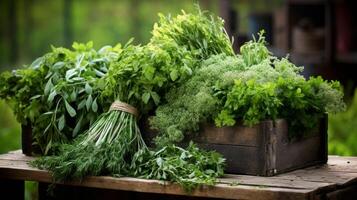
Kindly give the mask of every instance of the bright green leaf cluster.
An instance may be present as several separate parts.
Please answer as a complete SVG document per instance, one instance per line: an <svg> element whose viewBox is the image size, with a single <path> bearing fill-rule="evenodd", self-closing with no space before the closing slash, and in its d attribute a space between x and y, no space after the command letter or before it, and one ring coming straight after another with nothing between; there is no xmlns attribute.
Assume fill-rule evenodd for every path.
<svg viewBox="0 0 357 200"><path fill-rule="evenodd" d="M216 55L222 53L229 55L234 55L232 44L224 28L224 23L221 18L211 15L208 13L197 8L197 13L192 14L183 12L175 17L169 16L171 15L165 16L159 13L160 21L155 23L150 43L160 43L163 41L171 40L175 41L178 45L186 48L193 52L199 60L210 58L211 55Z"/></svg>
<svg viewBox="0 0 357 200"><path fill-rule="evenodd" d="M201 64L190 79L176 88L171 89L166 96L167 103L158 107L155 115L150 120L151 127L159 132L156 142L160 147L172 143L180 142L186 134L197 133L201 124L215 122L217 126L234 126L238 120L250 126L258 123L263 120L284 118L288 121L291 134L300 133L305 129L314 127L319 119L326 113L332 113L344 110L343 94L339 83L335 81L327 82L320 77L307 79L300 75L302 68L297 67L286 58L279 59L271 55L266 46L262 31L258 40L250 41L241 47L241 54L236 56L228 56L223 54L218 56L212 56Z"/></svg>
<svg viewBox="0 0 357 200"><path fill-rule="evenodd" d="M1 81L0 98L6 99L10 104L15 112L19 122L23 124L30 122L33 128L34 145L40 153L47 154L51 149L53 144L64 142L74 137L79 133L84 132L89 126L103 110L109 106L100 97L100 92L104 86L99 84L99 81L108 70L109 66L112 61L117 60L119 55L122 50L120 45L114 47L106 46L96 52L92 47L93 45L92 41L86 44L73 43L73 50L62 48L58 48L52 47L52 51L37 59L28 67L16 70L11 73L5 72L0 76Z"/></svg>
<svg viewBox="0 0 357 200"><path fill-rule="evenodd" d="M208 185L214 185L217 177L224 175L225 159L219 154L215 152L210 152L202 151L191 142L186 149L173 145L166 146L157 151L143 151L139 152L134 156L132 166L133 170L131 176L148 179L152 179L172 181L176 182L182 185L187 191L191 191L198 186L203 184Z"/></svg>

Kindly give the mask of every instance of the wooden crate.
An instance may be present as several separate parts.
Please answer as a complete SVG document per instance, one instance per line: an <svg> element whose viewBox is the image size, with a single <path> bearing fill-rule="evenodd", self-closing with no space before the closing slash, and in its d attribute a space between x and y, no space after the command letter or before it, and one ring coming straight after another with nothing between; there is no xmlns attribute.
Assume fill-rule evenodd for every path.
<svg viewBox="0 0 357 200"><path fill-rule="evenodd" d="M201 147L210 150L215 150L223 155L226 159L227 164L226 173L243 174L265 176L271 176L304 167L327 162L327 117L320 120L319 125L308 133L305 133L306 136L299 139L289 139L288 132L288 126L286 121L282 119L276 120L275 122L270 120L264 121L253 127L238 125L231 127L218 128L212 125L208 125L202 126L201 132L193 139Z"/></svg>
<svg viewBox="0 0 357 200"><path fill-rule="evenodd" d="M288 134L288 126L286 121L282 119L274 121L270 120L264 121L252 127L244 126L240 124L232 127L228 127L218 128L213 125L206 124L201 126L201 130L196 137L190 138L201 147L208 150L214 150L222 154L226 159L226 173L243 174L263 176L271 176L293 170L313 165L327 162L327 116L320 120L320 124L309 133L305 133L306 137L290 140ZM24 154L31 155L31 145L32 141L31 134L31 128L28 126L23 126L22 143ZM156 136L155 132L149 129L147 123L140 123L143 136L148 145L152 147L152 139Z"/></svg>

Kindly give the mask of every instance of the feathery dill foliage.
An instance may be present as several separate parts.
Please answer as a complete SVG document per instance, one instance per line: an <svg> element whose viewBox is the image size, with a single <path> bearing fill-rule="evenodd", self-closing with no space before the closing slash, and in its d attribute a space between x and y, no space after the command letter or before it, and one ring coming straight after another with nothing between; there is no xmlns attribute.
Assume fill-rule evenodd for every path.
<svg viewBox="0 0 357 200"><path fill-rule="evenodd" d="M71 144L62 145L58 154L51 157L44 157L34 161L32 165L52 171L55 182L73 179L80 179L90 175L104 175L131 176L164 180L175 181L183 185L186 189L190 190L201 184L211 184L215 183L215 178L223 174L224 160L218 153L201 151L191 143L186 150L173 145L167 146L155 151L150 151L145 145L133 114L118 110L110 110L99 117L84 135L79 137ZM216 22L213 18L209 19L200 10L197 14L183 14L178 16L172 21L161 20L154 28L152 40L148 44L141 46L130 45L130 40L122 49L116 60L111 62L106 75L98 81L99 85L105 86L100 96L104 103L110 103L116 100L127 103L139 110L142 116L162 104L162 98L171 88L181 84L191 76L199 65L201 59L217 53L234 54L229 40L223 29L222 21ZM173 27L180 27L180 29L170 29Z"/></svg>
<svg viewBox="0 0 357 200"><path fill-rule="evenodd" d="M243 60L232 56L227 57L224 53L219 55L216 55L203 62L201 67L194 72L193 76L184 83L177 87L171 89L166 96L167 103L160 106L156 109L156 115L150 119L150 125L155 129L159 130L160 136L156 138L156 144L159 146L164 146L171 143L179 142L184 138L184 134L198 131L200 122L209 121L219 110L220 99L213 95L213 87L217 81L221 83L230 81L233 83L236 73L243 70L244 64Z"/></svg>
<svg viewBox="0 0 357 200"><path fill-rule="evenodd" d="M182 141L184 134L191 134L198 131L200 124L214 121L217 126L232 126L241 120L246 125L253 125L263 120L270 119L284 118L288 121L291 134L301 133L301 130L312 128L316 125L318 119L327 112L334 113L344 110L343 94L340 85L337 81L326 82L320 77L313 77L307 80L300 74L302 67L297 67L285 58L279 59L271 55L266 47L263 33L260 33L258 40L250 41L241 47L241 55L234 56L220 55L211 57L202 63L191 78L186 82L168 92L166 96L167 103L159 106L156 110L156 114L150 120L151 127L158 130L159 134L155 141L158 146L164 146L168 144Z"/></svg>

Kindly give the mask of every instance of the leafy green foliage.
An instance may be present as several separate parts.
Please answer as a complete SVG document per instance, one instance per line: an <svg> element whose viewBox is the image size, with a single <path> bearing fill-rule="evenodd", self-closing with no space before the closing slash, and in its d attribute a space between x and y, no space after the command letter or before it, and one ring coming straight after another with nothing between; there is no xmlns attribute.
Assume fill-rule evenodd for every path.
<svg viewBox="0 0 357 200"><path fill-rule="evenodd" d="M224 82L231 82L233 83L236 72L241 70L244 68L244 64L243 60L232 56L227 57L226 55L222 54L211 57L202 63L200 67L196 70L191 78L177 87L173 87L167 94L166 97L167 103L159 106L156 110L156 115L150 119L150 125L155 129L159 131L160 137L156 137L156 144L160 146L164 146L171 143L180 141L184 138L184 134L198 131L200 122L208 121L218 112L219 98L212 95L214 85L217 82L223 83Z"/></svg>
<svg viewBox="0 0 357 200"><path fill-rule="evenodd" d="M89 125L97 118L98 113L108 108L108 104L102 101L99 94L103 87L98 83L107 71L110 63L118 58L121 51L121 45L114 47L106 46L98 51L92 50L92 42L85 44L73 43L73 50L52 47L52 51L34 61L30 66L10 72L5 72L1 75L0 98L6 99L13 109L19 121L23 124L30 122L33 127L34 145L38 148L40 153L47 154L52 148L53 144L65 142L87 129Z"/></svg>
<svg viewBox="0 0 357 200"><path fill-rule="evenodd" d="M355 127L357 123L357 90L355 90L354 96L348 107L348 109L344 112L338 113L334 115L329 115L329 124L328 128L329 144L328 146L329 150L329 154L337 155L350 156L357 156L357 147L356 143L357 139L357 130Z"/></svg>
<svg viewBox="0 0 357 200"><path fill-rule="evenodd" d="M157 151L149 151L144 143L134 115L123 111L111 110L101 115L92 125L87 132L69 145L65 144L61 145L57 155L38 159L31 164L35 166L52 171L55 181L63 181L71 179L81 179L89 175L101 175L105 174L122 176L126 175L164 180L176 181L189 190L201 184L213 184L216 177L223 174L224 159L216 153L208 153L201 151L192 144L185 150L175 146L169 146ZM210 46L205 45L199 52L196 46L186 46L179 42L179 38L190 38L187 42L199 40L201 35L188 35L192 28L201 26L206 28L213 25L207 24L199 25L197 19L207 22L206 16L200 13L196 15L189 15L196 20L175 21L172 25L190 24L174 34L176 38L153 38L161 34L154 34L152 41L144 46L132 45L130 40L120 51L119 55L110 63L107 74L95 83L100 86L105 86L99 97L94 92L99 90L93 88L89 81L85 82L82 89L87 97L79 103L78 107L95 110L93 103L98 97L104 105L117 100L131 105L138 109L142 114L146 114L162 102L161 98L171 88L188 79L196 69L199 59L212 53L220 53L219 49L211 50L210 48L221 44ZM67 99L63 99L67 114L72 117L78 116L78 110L74 109ZM50 79L45 88L48 93L52 93L51 89L54 85ZM58 120L58 127L64 128L65 119L63 115ZM66 79L73 78L72 72L66 71ZM219 30L222 34L223 27L221 23ZM85 48L81 44L77 44L79 48ZM223 40L228 39L223 35ZM183 15L176 18L186 17ZM165 35L164 31L161 36Z"/></svg>
<svg viewBox="0 0 357 200"><path fill-rule="evenodd" d="M21 127L19 123L17 122L15 117L11 110L6 104L3 100L0 100L0 111L1 115L0 126L1 127L0 132L0 153L2 154L7 152L11 150L15 150L21 148Z"/></svg>
<svg viewBox="0 0 357 200"><path fill-rule="evenodd" d="M191 79L168 92L166 98L168 103L158 107L155 115L150 121L152 128L158 130L159 135L156 139L156 145L163 146L175 142L179 142L185 137L183 135L198 132L200 124L215 121L217 126L233 126L238 120L250 126L267 119L285 118L289 123L290 133L293 134L304 132L300 130L314 128L318 119L326 113L334 113L344 110L343 95L339 83L334 81L328 82L319 77L307 80L298 73L302 72L302 67L297 67L285 58L280 59L273 57L266 47L263 32L261 32L258 40L250 41L241 47L242 55L232 56L223 55L211 57L202 63Z"/></svg>
<svg viewBox="0 0 357 200"><path fill-rule="evenodd" d="M225 161L217 152L206 152L201 150L192 143L185 149L174 145L165 146L157 151L140 151L134 156L131 168L133 169L130 175L136 177L148 179L167 180L176 182L182 185L187 191L191 191L201 184L212 185L216 182L215 178L224 175L224 167Z"/></svg>
<svg viewBox="0 0 357 200"><path fill-rule="evenodd" d="M111 144L104 142L98 146L93 143L89 143L82 145L79 139L71 145L66 144L61 146L60 150L62 153L58 156L42 157L30 163L33 166L51 171L54 179L54 183L58 183L74 179L81 180L87 176L105 175L116 176L129 176L148 179L153 179L177 182L182 185L188 192L203 184L212 185L216 182L216 177L221 177L224 173L225 160L217 152L207 152L199 149L194 144L190 144L186 149L173 145L165 147L156 151L151 151L147 149L142 149L138 151L132 156L121 157L123 149L123 143L115 139ZM138 149L134 148L132 152Z"/></svg>
<svg viewBox="0 0 357 200"><path fill-rule="evenodd" d="M195 14L183 12L175 17L169 16L171 15L166 16L159 14L160 19L159 23L155 23L150 43L162 43L162 41L173 40L180 46L182 46L195 53L197 59L206 59L213 55L224 53L228 55L234 55L232 44L227 34L224 29L224 23L222 19L218 17L210 15L206 12L202 11L198 7Z"/></svg>
<svg viewBox="0 0 357 200"><path fill-rule="evenodd" d="M192 72L195 66L195 61L192 56L191 52L184 48L179 46L174 41L164 41L160 44L155 45L150 43L144 46L136 46L129 44L126 45L117 61L112 63L109 69L108 74L102 81L106 87L102 94L102 98L112 101L116 99L127 103L136 107L143 115L160 103L161 99L160 97L165 93L168 88L191 75Z"/></svg>
<svg viewBox="0 0 357 200"><path fill-rule="evenodd" d="M110 111L102 115L88 131L88 133L77 137L72 144L62 144L57 155L53 156L43 157L35 161L31 164L42 169L46 169L51 171L55 182L59 182L72 179L82 179L86 176L91 175L105 175L121 174L125 175L130 172L129 168L131 164L131 159L137 151L147 150L146 146L141 137L139 129L135 123L132 123L134 116L128 113L119 111ZM112 126L102 126L107 124ZM117 130L121 130L119 134Z"/></svg>
<svg viewBox="0 0 357 200"><path fill-rule="evenodd" d="M237 118L242 116L244 122L249 125L253 125L258 123L263 120L272 118L273 119L277 118L278 112L278 107L282 104L276 93L276 86L271 82L260 84L253 79L244 83L238 79L235 83L231 90L227 95L227 99L223 110L217 117L215 120L217 126L230 126L234 125Z"/></svg>

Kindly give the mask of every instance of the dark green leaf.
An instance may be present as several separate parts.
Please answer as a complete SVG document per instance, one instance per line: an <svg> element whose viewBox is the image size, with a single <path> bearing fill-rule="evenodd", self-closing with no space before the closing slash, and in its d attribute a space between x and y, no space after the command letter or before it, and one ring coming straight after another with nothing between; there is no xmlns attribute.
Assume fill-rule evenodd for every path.
<svg viewBox="0 0 357 200"><path fill-rule="evenodd" d="M60 62L55 63L53 66L54 69L59 69L64 66L65 63L60 61Z"/></svg>
<svg viewBox="0 0 357 200"><path fill-rule="evenodd" d="M43 57L41 57L37 58L35 61L34 60L30 66L30 68L37 69L40 67L43 61Z"/></svg>
<svg viewBox="0 0 357 200"><path fill-rule="evenodd" d="M57 94L57 93L54 89L49 96L47 100L48 102L52 103L52 102Z"/></svg>
<svg viewBox="0 0 357 200"><path fill-rule="evenodd" d="M85 85L85 90L87 94L92 94L92 88L87 82Z"/></svg>
<svg viewBox="0 0 357 200"><path fill-rule="evenodd" d="M52 146L52 140L51 140L47 143L46 147L45 152L45 154L49 154L48 153Z"/></svg>
<svg viewBox="0 0 357 200"><path fill-rule="evenodd" d="M76 137L80 130L82 121L83 119L83 115L81 115L74 129L73 130L72 137Z"/></svg>
<svg viewBox="0 0 357 200"><path fill-rule="evenodd" d="M65 125L65 116L63 115L59 118L58 124L58 128L61 132L62 131Z"/></svg>
<svg viewBox="0 0 357 200"><path fill-rule="evenodd" d="M76 112L74 108L65 100L64 99L65 103L65 106L67 111L71 117L74 117L76 114Z"/></svg>
<svg viewBox="0 0 357 200"><path fill-rule="evenodd" d="M36 99L41 97L43 95L36 95L32 97L31 96L30 100Z"/></svg>
<svg viewBox="0 0 357 200"><path fill-rule="evenodd" d="M44 93L46 95L50 94L49 93L52 89L54 87L52 83L52 79L49 79L45 86Z"/></svg>
<svg viewBox="0 0 357 200"><path fill-rule="evenodd" d="M160 97L157 93L152 91L151 93L151 97L152 97L156 105L159 105L160 101Z"/></svg>
<svg viewBox="0 0 357 200"><path fill-rule="evenodd" d="M88 112L91 108L93 100L92 95L89 95L86 101L86 108Z"/></svg>
<svg viewBox="0 0 357 200"><path fill-rule="evenodd" d="M78 110L80 110L86 106L86 101L88 100L84 99L78 104L77 109Z"/></svg>
<svg viewBox="0 0 357 200"><path fill-rule="evenodd" d="M170 76L171 80L173 81L177 80L178 76L178 71L175 69L171 71Z"/></svg>
<svg viewBox="0 0 357 200"><path fill-rule="evenodd" d="M70 96L70 101L72 102L76 101L77 95L76 91L74 90L73 90Z"/></svg>
<svg viewBox="0 0 357 200"><path fill-rule="evenodd" d="M93 112L97 112L98 108L97 102L97 98L95 98L92 104L92 108Z"/></svg>
<svg viewBox="0 0 357 200"><path fill-rule="evenodd" d="M142 101L146 104L147 104L150 98L150 93L149 92L145 92L142 96Z"/></svg>

